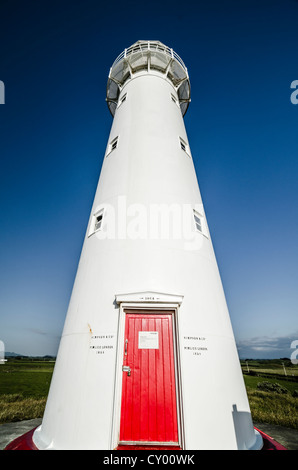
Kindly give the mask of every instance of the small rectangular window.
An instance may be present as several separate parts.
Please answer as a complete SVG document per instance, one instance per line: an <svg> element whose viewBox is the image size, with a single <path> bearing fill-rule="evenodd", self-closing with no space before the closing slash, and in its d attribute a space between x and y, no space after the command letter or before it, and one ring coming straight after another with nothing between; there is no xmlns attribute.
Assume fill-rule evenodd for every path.
<svg viewBox="0 0 298 470"><path fill-rule="evenodd" d="M111 144L111 151L115 150L117 147L117 140L114 140Z"/></svg>
<svg viewBox="0 0 298 470"><path fill-rule="evenodd" d="M118 136L112 140L109 144L108 147L107 156L113 151L117 148L118 144Z"/></svg>
<svg viewBox="0 0 298 470"><path fill-rule="evenodd" d="M200 231L201 233L202 231L202 224L201 220L198 216L194 214L195 223L196 225L196 229Z"/></svg>
<svg viewBox="0 0 298 470"><path fill-rule="evenodd" d="M182 150L186 152L186 147L185 143L181 140L180 141L180 145Z"/></svg>
<svg viewBox="0 0 298 470"><path fill-rule="evenodd" d="M172 92L171 95L171 99L176 105L180 110L180 104L178 99L177 96L175 96Z"/></svg>
<svg viewBox="0 0 298 470"><path fill-rule="evenodd" d="M204 237L208 239L209 238L207 224L205 216L196 210L193 209L195 231L201 233Z"/></svg>
<svg viewBox="0 0 298 470"><path fill-rule="evenodd" d="M190 153L188 144L180 137L179 136L180 147L189 157L190 155Z"/></svg>
<svg viewBox="0 0 298 470"><path fill-rule="evenodd" d="M101 210L95 213L92 218L89 234L89 236L98 231L101 230L103 225L104 209L101 209Z"/></svg>
<svg viewBox="0 0 298 470"><path fill-rule="evenodd" d="M100 214L95 216L95 225L94 227L95 231L101 229L102 222L103 216L103 214Z"/></svg>
<svg viewBox="0 0 298 470"><path fill-rule="evenodd" d="M126 101L127 97L127 93L126 93L119 99L117 107L118 108Z"/></svg>
<svg viewBox="0 0 298 470"><path fill-rule="evenodd" d="M194 209L193 213L194 215L194 219L196 230L197 231L202 232L200 233L204 234L203 223L203 216L202 216L197 212Z"/></svg>

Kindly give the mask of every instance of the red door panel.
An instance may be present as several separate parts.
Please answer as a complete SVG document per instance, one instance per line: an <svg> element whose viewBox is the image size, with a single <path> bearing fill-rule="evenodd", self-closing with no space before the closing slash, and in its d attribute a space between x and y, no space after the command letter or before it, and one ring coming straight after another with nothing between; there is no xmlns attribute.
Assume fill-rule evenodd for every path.
<svg viewBox="0 0 298 470"><path fill-rule="evenodd" d="M123 371L120 435L120 441L137 442L156 442L161 443L178 442L178 433L176 399L174 356L173 341L172 314L154 314L126 313L125 336L125 345L123 365L130 368L130 373Z"/></svg>

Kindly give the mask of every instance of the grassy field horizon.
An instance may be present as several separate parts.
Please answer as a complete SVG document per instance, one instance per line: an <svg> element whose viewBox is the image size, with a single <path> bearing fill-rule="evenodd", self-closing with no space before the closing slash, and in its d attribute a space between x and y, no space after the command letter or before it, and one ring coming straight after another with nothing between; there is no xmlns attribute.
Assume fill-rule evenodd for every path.
<svg viewBox="0 0 298 470"><path fill-rule="evenodd" d="M252 415L253 421L259 423L276 424L298 430L298 365L294 365L287 359L281 360L240 360L242 371ZM49 390L55 363L55 360L42 360L30 358L10 358L0 366L0 424L38 418L42 418Z"/></svg>

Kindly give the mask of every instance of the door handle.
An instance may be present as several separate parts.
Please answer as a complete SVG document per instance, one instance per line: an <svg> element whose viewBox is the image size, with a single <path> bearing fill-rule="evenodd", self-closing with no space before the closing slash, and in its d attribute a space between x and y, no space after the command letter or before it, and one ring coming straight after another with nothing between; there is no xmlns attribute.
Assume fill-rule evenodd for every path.
<svg viewBox="0 0 298 470"><path fill-rule="evenodd" d="M131 374L131 370L129 366L122 366L122 370L123 372L127 372L128 374L126 375L130 376Z"/></svg>
<svg viewBox="0 0 298 470"><path fill-rule="evenodd" d="M125 342L125 355L127 355L127 351L128 339L126 339Z"/></svg>

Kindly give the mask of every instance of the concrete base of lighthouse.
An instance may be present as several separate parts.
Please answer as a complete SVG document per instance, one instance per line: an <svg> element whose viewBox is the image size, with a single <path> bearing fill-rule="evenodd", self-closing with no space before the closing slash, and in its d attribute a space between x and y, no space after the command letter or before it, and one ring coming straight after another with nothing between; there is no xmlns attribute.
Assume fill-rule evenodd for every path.
<svg viewBox="0 0 298 470"><path fill-rule="evenodd" d="M34 428L28 432L9 443L4 450L39 450L35 444L33 439L34 433L39 429ZM288 450L280 444L270 436L255 428L254 427L256 435L256 442L254 446L249 450ZM149 450L153 449L153 447L136 447L131 446L129 450ZM118 450L128 450L128 447L123 447L119 446ZM162 450L162 448L154 447L155 449ZM177 452L177 449L174 450Z"/></svg>

